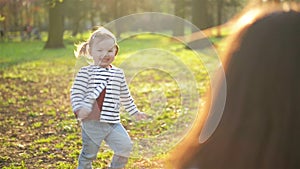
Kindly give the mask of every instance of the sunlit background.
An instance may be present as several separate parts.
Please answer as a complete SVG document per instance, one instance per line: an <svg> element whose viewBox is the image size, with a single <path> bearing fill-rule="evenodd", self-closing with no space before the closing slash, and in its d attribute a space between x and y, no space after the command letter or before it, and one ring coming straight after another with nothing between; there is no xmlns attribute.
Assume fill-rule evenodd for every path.
<svg viewBox="0 0 300 169"><path fill-rule="evenodd" d="M50 18L54 18L53 24L50 20L50 24L56 25L55 26L56 31L63 31L65 35L76 37L81 35L88 30L97 25L103 25L123 16L143 12L160 12L175 15L185 19L196 25L199 29L203 30L207 28L222 24L229 20L233 16L242 10L247 3L247 0L150 0L65 0L0 0L0 29L4 34L1 38L7 41L16 41L40 38L38 35L39 33L48 32L50 26L49 23ZM175 35L180 33L184 28L177 27L173 29ZM115 32L119 37L118 29L116 28ZM28 32L32 32L29 36Z"/></svg>
<svg viewBox="0 0 300 169"><path fill-rule="evenodd" d="M195 52L190 48L208 39L215 53L223 54L223 39L232 32L232 24L237 22L244 24L251 22L252 16L256 14L255 10L249 12L241 18L237 19L240 13L252 7L263 5L269 1L265 0L117 0L0 0L0 127L0 168L75 168L81 146L80 129L71 110L69 96L69 91L76 69L84 64L74 57L74 45L87 39L91 31L95 26L106 25L123 17L137 13L156 12L173 15L193 24L199 29L194 29L183 22L177 22L173 28L165 26L173 22L162 18L147 18L159 20L160 25L142 24L140 28L151 33L138 34L139 30L131 28L137 26L124 23L120 24L112 24L111 31L119 38L120 52L114 63L117 67L122 65L130 76L132 69L127 68L137 67L158 62L163 65L167 65L179 72L183 69L189 70L189 76L195 78L195 93L202 99L194 107L205 105L205 95L210 85L210 74L219 64L218 58L204 47ZM138 145L128 163L127 168L139 169L144 168L164 168L164 163L172 146L170 138L158 137L162 140L155 140L155 136L171 136L164 133L176 134L177 130L174 125L178 120L182 124L178 127L191 126L190 120L194 118L183 104L181 82L175 79L170 72L150 68L136 73L130 82L129 86L138 108L151 116L150 120L142 122L136 122L129 118L126 114L122 114L122 122L133 140L137 142L142 139L152 138L151 143L160 141L158 145L169 144L169 147L154 146L150 151L145 142L147 152L143 146ZM105 145L103 145L96 160L93 164L95 168L103 168L109 164L113 152ZM173 65L168 58L175 56L184 66ZM300 2L299 0L273 0L272 3ZM158 29L162 34L151 34Z"/></svg>

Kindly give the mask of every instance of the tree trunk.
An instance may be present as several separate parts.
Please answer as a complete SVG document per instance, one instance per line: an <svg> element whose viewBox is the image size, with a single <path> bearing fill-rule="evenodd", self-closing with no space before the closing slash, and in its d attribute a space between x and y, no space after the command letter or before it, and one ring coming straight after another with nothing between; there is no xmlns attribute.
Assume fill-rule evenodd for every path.
<svg viewBox="0 0 300 169"><path fill-rule="evenodd" d="M185 16L185 1L183 0L175 0L175 7L174 11L175 15L183 19ZM180 23L173 23L175 24L173 34L175 36L183 36L184 34L184 20L177 20L176 18L176 22L180 21L178 22Z"/></svg>
<svg viewBox="0 0 300 169"><path fill-rule="evenodd" d="M80 19L79 18L74 18L73 22L72 35L72 36L77 37L75 36L79 33Z"/></svg>
<svg viewBox="0 0 300 169"><path fill-rule="evenodd" d="M45 48L49 49L50 48L63 48L65 47L63 43L64 24L63 7L63 3L61 3L57 2L54 7L50 7L49 10L49 26L48 35L48 39L46 43Z"/></svg>
<svg viewBox="0 0 300 169"><path fill-rule="evenodd" d="M221 37L222 35L221 30L221 26L220 26L222 23L222 19L223 5L223 3L224 5L223 0L218 0L217 3L217 27L218 25L217 30L217 37Z"/></svg>
<svg viewBox="0 0 300 169"><path fill-rule="evenodd" d="M113 17L114 19L118 19L121 15L122 8L121 10L120 8L121 4L119 4L123 1L113 0L112 4L113 3L115 5L112 5L116 8L113 12ZM121 35L119 34L121 34L121 30L119 22L115 22L114 27L115 25L115 34L116 38L118 38L119 39Z"/></svg>
<svg viewBox="0 0 300 169"><path fill-rule="evenodd" d="M192 0L192 23L198 27L198 28L202 30L208 28L210 26L208 12L209 8L208 1L206 0Z"/></svg>

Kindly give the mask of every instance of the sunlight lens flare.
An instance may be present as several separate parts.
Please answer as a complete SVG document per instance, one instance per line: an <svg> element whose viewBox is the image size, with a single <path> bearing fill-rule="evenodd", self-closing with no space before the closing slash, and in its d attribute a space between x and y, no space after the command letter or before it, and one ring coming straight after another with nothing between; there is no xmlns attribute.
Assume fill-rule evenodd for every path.
<svg viewBox="0 0 300 169"><path fill-rule="evenodd" d="M103 26L108 29L116 32L112 33L121 35L118 39L121 49L114 63L124 71L128 85L138 107L142 107L146 114L150 116L148 120L137 122L130 127L136 132L134 127L137 125L142 128L140 133L133 133L129 130L129 135L133 135L138 137L132 137L134 147L131 157L154 157L162 154L166 154L182 140L189 131L193 125L194 121L200 114L204 100L202 97L209 88L213 96L216 91L214 82L212 80L217 70L221 71L221 76L225 76L223 71L221 62L214 47L204 34L201 38L189 43L184 40L195 32L202 33L196 26L185 20L176 16L167 14L150 12L125 16L111 22ZM140 49L132 51L121 44L128 40L139 42L139 38L143 38L143 35L151 35L142 43L148 43L153 40L151 36L160 36L168 42L157 41L157 44L152 46L140 45ZM223 93L219 109L213 114L221 118L223 112L226 91L219 91ZM175 28L183 26L185 31L179 32L174 37ZM210 130L205 136L205 140L212 134L214 130ZM218 121L209 124L215 129L219 121ZM133 86L139 90L132 91L130 86ZM83 64L78 60L77 68ZM206 81L209 86L204 87ZM138 81L144 78L149 80ZM144 102L139 102L140 98ZM178 45L169 45L174 43Z"/></svg>

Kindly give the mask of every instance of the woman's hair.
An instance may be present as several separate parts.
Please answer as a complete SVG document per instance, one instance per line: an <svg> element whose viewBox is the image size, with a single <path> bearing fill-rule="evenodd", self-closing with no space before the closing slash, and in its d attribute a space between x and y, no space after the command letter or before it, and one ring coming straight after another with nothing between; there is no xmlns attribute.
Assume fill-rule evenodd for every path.
<svg viewBox="0 0 300 169"><path fill-rule="evenodd" d="M94 27L93 30L94 30L86 42L81 43L75 46L78 48L74 51L75 56L78 57L83 56L90 57L89 54L89 49L96 41L100 41L105 39L110 38L114 40L117 50L115 56L118 52L119 47L118 47L116 38L114 34L105 28L103 27Z"/></svg>
<svg viewBox="0 0 300 169"><path fill-rule="evenodd" d="M227 89L227 93L223 115L219 124L212 136L203 144L199 144L199 136L203 127L203 118L196 121L195 126L183 141L174 151L171 158L173 168L188 169L186 168L217 169L245 169L249 168L254 169L262 168L277 169L300 168L300 108L299 106L300 94L300 12L295 7L286 5L282 8L277 7L267 11L263 8L254 18L254 20L243 27L233 35L230 36L228 45L223 57L225 58L224 64ZM217 106L218 98L218 93L212 103L204 108L204 113L208 113L211 107ZM225 79L220 79L220 83L224 83Z"/></svg>

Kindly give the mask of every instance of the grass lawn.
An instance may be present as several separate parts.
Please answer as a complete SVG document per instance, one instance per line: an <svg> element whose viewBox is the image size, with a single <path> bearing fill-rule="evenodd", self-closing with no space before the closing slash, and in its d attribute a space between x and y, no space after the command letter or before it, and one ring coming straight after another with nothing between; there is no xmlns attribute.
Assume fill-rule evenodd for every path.
<svg viewBox="0 0 300 169"><path fill-rule="evenodd" d="M75 168L81 147L80 127L75 119L70 106L69 92L75 72L81 66L87 63L85 59L75 59L73 54L74 44L66 41L66 48L53 50L43 50L44 42L36 41L28 42L0 42L0 158L0 168ZM169 151L184 135L191 125L202 103L204 94L207 90L210 82L207 69L213 70L217 62L216 58L201 52L197 53L187 49L183 44L163 36L147 34L129 38L120 42L120 52L113 65L121 67L125 72L131 92L139 109L150 115L151 119L137 122L130 118L126 113L122 113L122 122L129 133L135 146L128 164L127 168L137 169L148 168L164 168L164 161L167 157ZM95 168L104 168L109 163L113 153L104 143L99 152L97 160L93 164Z"/></svg>

